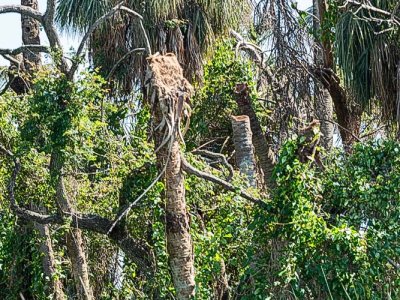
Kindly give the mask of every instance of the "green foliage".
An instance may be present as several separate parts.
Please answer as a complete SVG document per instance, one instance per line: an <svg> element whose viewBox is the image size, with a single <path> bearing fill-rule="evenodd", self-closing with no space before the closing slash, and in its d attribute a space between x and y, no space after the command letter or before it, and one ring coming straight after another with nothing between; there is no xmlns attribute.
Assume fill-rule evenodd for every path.
<svg viewBox="0 0 400 300"><path fill-rule="evenodd" d="M255 244L259 247L250 255L257 258L257 264L247 272L254 278L253 294L264 295L270 294L274 298L282 299L293 293L300 299L320 298L345 299L383 299L390 296L396 298L399 293L398 270L389 263L398 261L400 253L397 243L398 238L399 198L399 144L393 142L361 144L354 148L354 153L349 157L338 158L337 154L329 160L324 170L315 167L313 161L301 163L298 157L299 146L304 140L300 138L286 143L280 154L279 162L275 171L277 185L269 213L262 211L257 213L253 225L257 233ZM261 248L265 250L261 256L254 253Z"/></svg>
<svg viewBox="0 0 400 300"><path fill-rule="evenodd" d="M255 79L254 66L248 61L235 56L234 43L232 40L221 40L216 45L216 49L211 58L204 68L204 78L202 86L198 89L197 93L193 99L193 115L191 119L191 127L188 133L187 140L192 147L200 144L209 138L225 138L231 135L231 116L239 113L235 98L235 86L239 83L247 83L252 92L251 96L254 101L257 97L255 86L256 86Z"/></svg>
<svg viewBox="0 0 400 300"><path fill-rule="evenodd" d="M335 28L334 33L335 53L339 67L343 73L344 83L358 103L370 109L375 97L382 110L385 118L392 119L395 114L396 82L397 66L400 56L399 37L400 33L399 26L392 24L390 15L392 11L395 18L399 18L399 12L393 11L398 1L394 0L374 0L369 3L376 10L371 10L364 7L349 5L342 11L335 7L329 9L328 14L336 16L333 20L327 20L331 26ZM388 12L380 14L379 10Z"/></svg>

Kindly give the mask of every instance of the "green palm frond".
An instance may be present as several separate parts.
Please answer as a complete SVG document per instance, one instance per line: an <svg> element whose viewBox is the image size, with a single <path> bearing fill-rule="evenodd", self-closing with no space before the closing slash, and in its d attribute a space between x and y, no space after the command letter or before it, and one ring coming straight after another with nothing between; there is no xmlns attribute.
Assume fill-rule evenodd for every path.
<svg viewBox="0 0 400 300"><path fill-rule="evenodd" d="M110 0L58 0L57 11L56 16L56 20L61 26L63 28L70 30L73 32L82 32L86 29L112 7L114 1Z"/></svg>
<svg viewBox="0 0 400 300"><path fill-rule="evenodd" d="M381 107L384 117L388 119L393 117L395 113L396 97L396 78L397 66L400 56L399 32L400 28L396 27L390 28L390 22L380 21L375 20L388 18L388 16L380 14L377 12L355 6L347 6L347 11L340 14L335 31L335 38L336 42L335 53L338 64L342 72L344 79L344 84L350 91L355 100L365 108L370 109L375 99ZM390 12L395 6L398 0L374 0L368 2L375 7Z"/></svg>
<svg viewBox="0 0 400 300"><path fill-rule="evenodd" d="M184 69L186 77L190 79L199 78L202 72L203 55L209 50L217 36L227 33L229 28L236 29L248 21L250 14L250 0L151 0L147 1L137 0L126 0L125 5L141 14L144 19L144 25L147 32L153 49L160 52L175 52ZM114 64L128 51L135 48L142 48L144 44L143 36L138 26L137 20L124 14L118 14L111 20L105 23L92 37L90 48L94 64L101 67L103 72L106 76ZM83 31L98 18L120 1L114 0L59 0L57 19L62 27L74 31ZM113 78L115 84L122 86L127 93L137 80L142 80L144 73L143 67L145 62L142 56L135 54L118 67Z"/></svg>

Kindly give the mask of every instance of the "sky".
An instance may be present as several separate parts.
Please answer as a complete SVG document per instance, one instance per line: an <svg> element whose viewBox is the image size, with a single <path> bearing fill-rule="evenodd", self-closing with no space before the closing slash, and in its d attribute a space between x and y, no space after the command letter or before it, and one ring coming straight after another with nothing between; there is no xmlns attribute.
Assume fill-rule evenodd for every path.
<svg viewBox="0 0 400 300"><path fill-rule="evenodd" d="M22 45L22 41L20 23L20 16L17 14L0 14L0 48L16 48ZM63 46L65 51L68 51L71 47L76 49L79 42L79 38L66 34L61 34L61 43ZM311 6L313 0L298 0L298 9L303 10ZM20 0L0 0L0 5L20 4ZM39 0L39 10L44 13L46 6L46 0ZM42 31L41 36L41 43L44 45L48 45L47 39L44 33ZM8 65L8 62L1 58L0 59L0 65ZM164 0L157 0L162 1Z"/></svg>

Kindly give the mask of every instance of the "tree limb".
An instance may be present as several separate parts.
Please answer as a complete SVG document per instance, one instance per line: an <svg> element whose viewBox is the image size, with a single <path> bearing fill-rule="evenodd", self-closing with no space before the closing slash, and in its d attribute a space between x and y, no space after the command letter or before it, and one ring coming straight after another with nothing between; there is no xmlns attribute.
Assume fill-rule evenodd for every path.
<svg viewBox="0 0 400 300"><path fill-rule="evenodd" d="M0 14L9 13L19 13L17 14L25 15L37 20L42 23L43 21L43 16L40 12L29 7L18 5L3 5L5 6L0 6Z"/></svg>
<svg viewBox="0 0 400 300"><path fill-rule="evenodd" d="M196 154L214 158L217 158L219 162L226 166L229 172L229 176L227 179L229 182L233 177L233 175L234 171L232 165L228 163L227 159L226 159L225 155L224 155L220 153L216 153L206 150L197 150L193 151L193 154Z"/></svg>
<svg viewBox="0 0 400 300"><path fill-rule="evenodd" d="M21 62L13 57L7 54L2 54L3 58L11 62L12 63L14 63L17 67L18 65L18 69L19 69Z"/></svg>
<svg viewBox="0 0 400 300"><path fill-rule="evenodd" d="M118 66L123 61L130 55L136 52L139 52L147 50L144 48L136 48L132 50L131 50L122 56L114 65L108 75L106 79L108 80L113 74Z"/></svg>
<svg viewBox="0 0 400 300"><path fill-rule="evenodd" d="M39 45L24 45L14 49L5 49L0 48L0 54L3 55L15 55L19 54L23 52L29 51L34 52L43 52L48 53L51 51L50 50L47 46Z"/></svg>
<svg viewBox="0 0 400 300"><path fill-rule="evenodd" d="M154 266L155 262L154 255L150 247L143 241L131 237L129 232L124 226L114 225L112 232L108 230L113 226L113 222L107 218L92 214L85 215L77 213L66 213L62 216L58 214L50 215L42 214L19 206L16 201L14 192L16 183L17 176L21 168L21 164L19 158L15 157L13 153L0 144L0 152L14 160L14 169L12 173L8 187L8 192L10 200L10 205L13 212L19 217L29 221L33 221L42 224L64 224L66 220L64 217L65 215L71 219L71 226L82 229L102 234L108 235L111 240L136 264L141 267L143 271L151 273L154 271Z"/></svg>
<svg viewBox="0 0 400 300"><path fill-rule="evenodd" d="M268 204L259 199L255 198L247 193L241 190L237 191L239 190L234 186L228 182L208 173L201 171L197 169L193 166L188 163L186 159L182 153L181 157L182 163L182 169L186 172L217 184L226 190L234 192L238 192L239 195L249 201L265 209L269 209L269 208Z"/></svg>

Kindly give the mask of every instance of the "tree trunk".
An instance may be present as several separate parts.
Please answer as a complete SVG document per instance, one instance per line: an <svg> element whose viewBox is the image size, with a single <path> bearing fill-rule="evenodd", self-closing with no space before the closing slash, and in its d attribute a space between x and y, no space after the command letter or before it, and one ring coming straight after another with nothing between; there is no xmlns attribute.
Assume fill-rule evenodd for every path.
<svg viewBox="0 0 400 300"><path fill-rule="evenodd" d="M397 94L396 107L396 111L397 129L397 139L400 140L400 60L398 61L397 70Z"/></svg>
<svg viewBox="0 0 400 300"><path fill-rule="evenodd" d="M249 116L251 129L253 135L252 140L255 150L256 155L259 161L263 174L264 182L270 191L274 186L274 182L272 179L272 175L275 163L275 158L273 153L268 144L265 136L264 135L260 124L252 105L247 84L237 84L235 93L236 95L236 101L238 105L241 114Z"/></svg>
<svg viewBox="0 0 400 300"><path fill-rule="evenodd" d="M93 292L90 284L89 277L88 267L86 259L82 235L80 228L71 228L66 235L66 244L69 257L71 261L72 275L73 275L77 292L77 298L80 300L93 300ZM60 214L67 215L71 215L75 213L74 209L66 191L62 174L63 165L64 163L61 154L56 151L52 154L50 167L52 180L56 185L56 200Z"/></svg>
<svg viewBox="0 0 400 300"><path fill-rule="evenodd" d="M252 187L256 187L256 181L257 177L256 172L256 163L254 155L254 148L252 142L252 132L250 126L250 120L248 116L244 115L242 116L232 116L233 137L234 145L235 145L236 161L237 166L239 167L240 173L244 174L247 178L248 184Z"/></svg>
<svg viewBox="0 0 400 300"><path fill-rule="evenodd" d="M60 280L54 276L56 271L55 259L54 254L51 238L49 226L36 223L34 223L42 239L40 250L42 254L42 264L45 276L49 278L50 286L49 285L50 293L52 299L59 300L65 300L66 297L63 291L63 286Z"/></svg>
<svg viewBox="0 0 400 300"><path fill-rule="evenodd" d="M22 40L24 45L40 45L40 25L38 21L22 14L21 13L21 18ZM29 73L31 73L39 68L41 64L41 58L39 53L35 53L28 51L23 53L24 62L23 60L24 65L24 69ZM21 0L21 5L30 7L35 10L38 10L38 0Z"/></svg>
<svg viewBox="0 0 400 300"><path fill-rule="evenodd" d="M315 84L315 94L316 116L319 121L320 119L320 128L322 135L321 141L321 145L327 150L331 150L333 143L333 137L334 127L332 122L333 120L333 104L331 96L326 88L322 85L316 81ZM320 24L321 16L319 7L318 0L313 0L313 13L315 17L313 21L313 25L315 38L315 42L314 59L316 66L320 68L324 66L324 59L323 46L317 38L318 34L320 30Z"/></svg>
<svg viewBox="0 0 400 300"><path fill-rule="evenodd" d="M20 55L15 56L16 59L21 62L19 66L15 65L10 66L10 70L13 71L10 75L11 82L10 87L19 95L26 93L29 89L30 83L30 75L40 67L41 63L41 59L40 54L27 51ZM40 45L40 25L38 21L34 19L21 14L21 21L22 41L23 45ZM29 7L38 11L38 0L21 0L21 5Z"/></svg>
<svg viewBox="0 0 400 300"><path fill-rule="evenodd" d="M55 276L56 268L54 253L51 238L49 226L37 223L33 223L38 231L41 239L40 251L42 255L42 265L44 274L49 280L49 293L54 300L62 300L66 299L61 281ZM21 62L21 69L28 77L21 78L21 77L14 78L13 83L11 87L19 94L28 92L30 76L36 71L37 71L41 64L41 59L40 54L29 52L25 52L16 58ZM38 21L21 14L21 21L22 41L24 45L40 45L39 28L40 25ZM38 11L38 0L21 0L21 5L29 7ZM44 210L39 206L39 212Z"/></svg>
<svg viewBox="0 0 400 300"><path fill-rule="evenodd" d="M183 71L174 54L167 54L163 56L155 55L148 58L149 63L148 78L151 79L149 86L152 111L156 128L155 137L155 145L158 150L157 156L160 173L164 170L166 211L166 234L170 268L176 292L177 299L192 299L195 293L194 266L194 258L192 240L189 231L190 227L189 220L185 199L184 177L181 167L181 157L179 141L180 135L179 125L184 103L192 92L192 88L188 81L183 77Z"/></svg>
<svg viewBox="0 0 400 300"><path fill-rule="evenodd" d="M316 74L322 84L329 92L332 98L339 126L339 130L343 145L346 151L350 150L352 145L356 140L356 138L359 134L361 122L362 111L361 107L351 102L346 92L340 84L340 79L335 73L335 68L331 42L327 39L323 39L322 45L323 57L323 68L317 68L318 70ZM319 0L313 3L318 5L318 9L320 20L320 24L324 24L327 4L325 0Z"/></svg>

